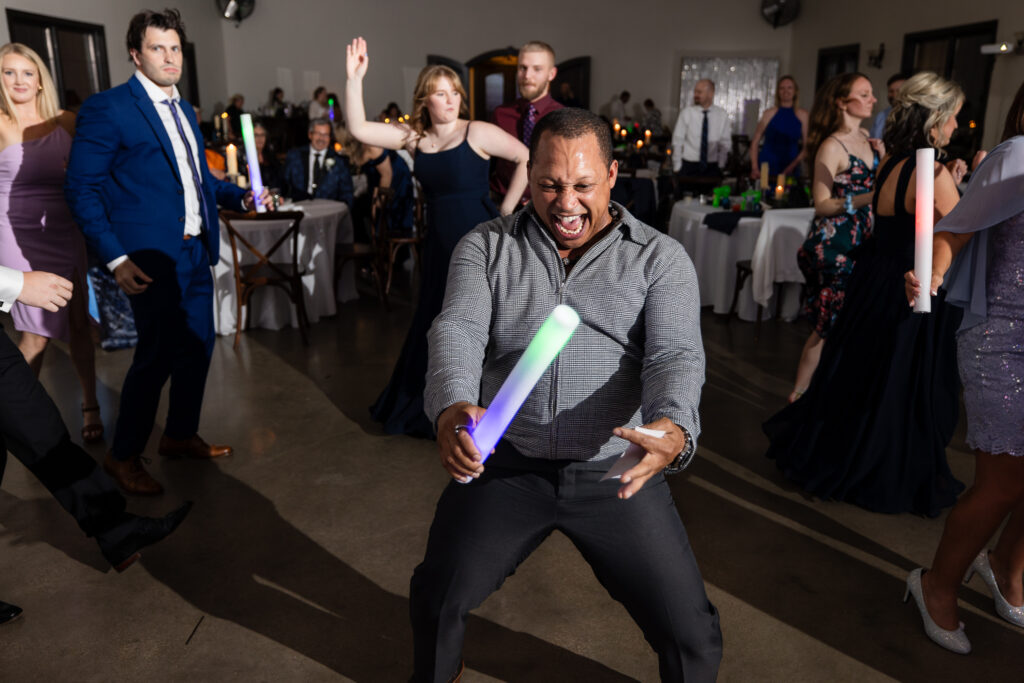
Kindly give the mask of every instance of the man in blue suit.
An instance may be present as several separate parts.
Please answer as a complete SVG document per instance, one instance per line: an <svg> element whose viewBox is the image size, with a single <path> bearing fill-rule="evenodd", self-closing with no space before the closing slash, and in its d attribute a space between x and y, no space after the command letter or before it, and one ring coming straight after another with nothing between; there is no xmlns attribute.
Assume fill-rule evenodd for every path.
<svg viewBox="0 0 1024 683"><path fill-rule="evenodd" d="M206 164L202 138L191 105L180 99L176 84L181 77L184 28L177 10L144 11L132 17L127 34L127 50L138 71L126 83L91 97L81 107L67 170L65 192L69 204L88 241L130 299L138 332L138 344L123 386L114 440L103 467L126 492L144 495L162 494L162 486L143 469L140 459L154 425L162 387L170 377L169 409L158 452L164 456L210 458L231 454L229 446L210 446L197 433L205 383L214 341L211 265L218 261L219 241L218 202L235 210L252 207L252 194L212 177Z"/></svg>
<svg viewBox="0 0 1024 683"><path fill-rule="evenodd" d="M310 145L292 149L287 154L285 165L285 179L287 187L287 196L294 201L299 201L312 198L319 199L328 199L345 202L351 211L353 202L353 182L348 167L348 158L336 153L330 146L331 123L326 119L311 119L308 130Z"/></svg>

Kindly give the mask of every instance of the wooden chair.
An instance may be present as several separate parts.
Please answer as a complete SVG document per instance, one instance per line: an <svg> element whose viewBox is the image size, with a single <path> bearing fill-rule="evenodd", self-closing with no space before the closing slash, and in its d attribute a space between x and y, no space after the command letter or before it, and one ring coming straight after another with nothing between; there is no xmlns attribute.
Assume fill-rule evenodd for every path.
<svg viewBox="0 0 1024 683"><path fill-rule="evenodd" d="M236 291L236 331L234 343L236 349L243 328L242 311L249 303L254 291L262 286L275 286L285 291L296 309L300 333L304 344L309 345L308 332L309 322L305 306L302 278L306 272L298 263L299 248L298 241L300 227L304 214L300 211L257 212L243 213L231 211L220 211L220 217L226 226L231 245ZM257 248L234 223L240 221L289 221L289 225L269 249L264 252ZM253 264L241 264L239 257L239 243L257 259ZM285 243L290 245L291 256L286 260L273 258ZM245 330L251 322L251 309L246 308Z"/></svg>
<svg viewBox="0 0 1024 683"><path fill-rule="evenodd" d="M425 238L426 230L422 189L416 193L413 230L412 234L405 234L389 231L386 237L387 251L387 277L385 291L389 293L392 281L396 258L401 247L408 245L412 249L415 261L415 273L421 273L421 246Z"/></svg>
<svg viewBox="0 0 1024 683"><path fill-rule="evenodd" d="M387 213L385 209L389 190L385 189L378 192L372 206L374 217L364 219L371 222L369 232L371 241L367 243L356 242L338 244L335 248L335 290L344 267L349 261L368 267L371 271L378 297L386 309L390 309L384 280L386 243L383 237L387 230Z"/></svg>

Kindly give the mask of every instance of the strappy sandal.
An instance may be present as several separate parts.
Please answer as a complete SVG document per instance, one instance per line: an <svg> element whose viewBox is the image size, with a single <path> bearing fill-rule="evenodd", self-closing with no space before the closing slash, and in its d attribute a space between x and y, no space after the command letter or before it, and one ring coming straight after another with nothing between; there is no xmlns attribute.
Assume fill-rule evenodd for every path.
<svg viewBox="0 0 1024 683"><path fill-rule="evenodd" d="M81 434L82 438L85 443L95 443L99 442L103 439L104 431L104 426L102 422L94 424L84 424L81 429ZM98 404L93 406L87 407L83 405L81 409L83 415L94 412L99 414L100 408Z"/></svg>

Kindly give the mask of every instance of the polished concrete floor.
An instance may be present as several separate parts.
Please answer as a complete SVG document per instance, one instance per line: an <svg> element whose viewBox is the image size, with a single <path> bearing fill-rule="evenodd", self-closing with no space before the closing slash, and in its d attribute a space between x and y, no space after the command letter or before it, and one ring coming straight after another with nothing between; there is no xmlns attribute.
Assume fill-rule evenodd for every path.
<svg viewBox="0 0 1024 683"><path fill-rule="evenodd" d="M411 670L407 582L422 554L435 500L447 481L431 441L382 435L366 409L388 378L411 314L408 303L396 298L389 313L366 297L314 326L308 349L294 330L248 332L235 352L228 337L217 342L200 431L209 440L234 444L234 457L213 463L161 461L152 440L150 470L169 490L161 499L130 501L134 511L156 514L193 499L195 509L178 531L122 576L108 570L97 548L12 457L0 495L0 598L23 606L24 617L0 628L0 681L329 681L403 681ZM764 453L760 423L781 405L806 330L798 325L766 321L758 341L752 325L707 314L702 319L709 369L702 404L704 430L695 464L670 482L713 601L720 610L725 644L721 681L1024 681L1024 632L998 619L978 578L962 590L963 617L976 651L967 658L945 652L925 639L916 609L901 602L906 572L929 562L944 520L873 514L845 504L810 500L782 479ZM470 618L465 653L468 681L657 681L656 659L625 611L608 597L567 539L555 534ZM78 391L65 350L53 348L42 377L75 434L80 426ZM101 401L108 430L112 427L130 351L98 352ZM969 482L973 464L959 434L947 452L955 472ZM103 444L88 449L99 460Z"/></svg>

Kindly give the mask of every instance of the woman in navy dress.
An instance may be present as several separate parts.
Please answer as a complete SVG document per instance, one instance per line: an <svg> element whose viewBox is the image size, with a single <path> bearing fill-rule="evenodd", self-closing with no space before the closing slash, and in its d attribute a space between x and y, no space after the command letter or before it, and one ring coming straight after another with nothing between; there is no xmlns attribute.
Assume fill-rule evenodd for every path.
<svg viewBox="0 0 1024 683"><path fill-rule="evenodd" d="M391 380L371 410L374 419L383 423L385 432L433 437L433 426L424 413L423 398L427 361L426 333L442 306L450 258L457 242L477 225L499 216L489 196L489 159L495 155L518 165L500 209L502 216L514 212L526 187L528 151L524 144L491 123L470 121L460 116L467 114L466 94L456 73L448 67L433 65L422 69L415 89L411 121L397 125L366 121L362 82L368 67L367 41L357 37L347 48L346 116L351 134L363 143L393 150L406 149L415 156L415 176L421 184L425 195L426 231L423 254L423 272L418 306Z"/></svg>
<svg viewBox="0 0 1024 683"><path fill-rule="evenodd" d="M931 146L940 150L949 142L963 98L960 87L927 71L908 79L893 108L884 140L889 154L880 164L874 196L875 232L860 254L848 282L846 302L824 346L819 365L805 395L764 423L771 444L767 454L787 476L805 490L824 499L843 500L877 512L936 515L954 503L963 486L952 475L944 453L957 423L960 387L955 364L955 333L960 321L960 310L945 303L942 293L933 299L931 314L913 314L906 305L903 276L913 265L915 233L915 149ZM957 202L956 182L967 169L963 161L953 161L948 168L935 163L935 214L946 215Z"/></svg>
<svg viewBox="0 0 1024 683"><path fill-rule="evenodd" d="M413 177L407 164L396 151L362 143L346 131L343 137L344 149L354 168L353 173L361 173L366 176L369 198L368 204L372 205L376 199L380 188L389 188L392 192L392 198L388 206L388 230L392 233L410 234L413 229L415 202L413 192Z"/></svg>
<svg viewBox="0 0 1024 683"><path fill-rule="evenodd" d="M779 79L775 96L775 106L766 110L760 120L750 144L751 178L757 181L760 177L760 164L768 163L769 176L776 177L780 174L787 176L800 176L801 164L805 156L803 148L808 127L808 111L798 107L798 86L792 76L785 75ZM763 138L763 147L758 147Z"/></svg>

